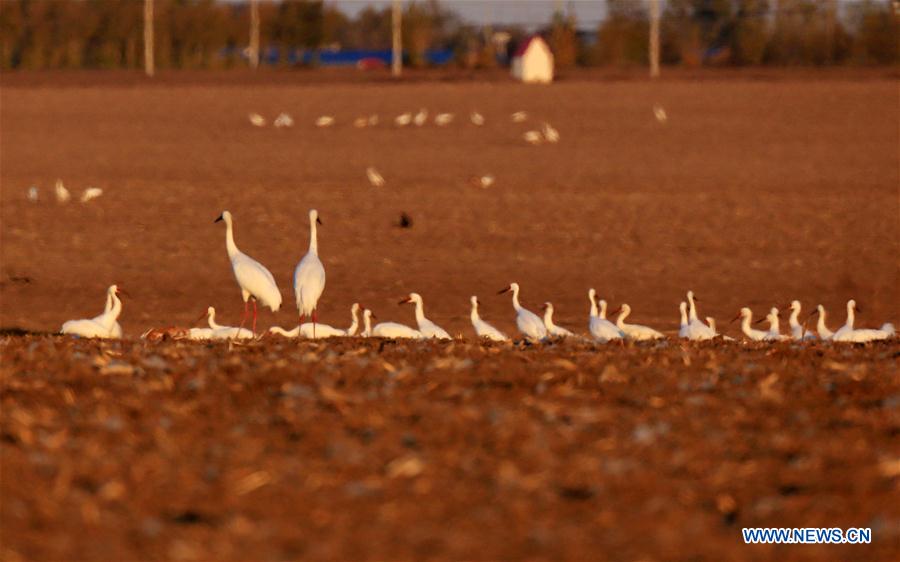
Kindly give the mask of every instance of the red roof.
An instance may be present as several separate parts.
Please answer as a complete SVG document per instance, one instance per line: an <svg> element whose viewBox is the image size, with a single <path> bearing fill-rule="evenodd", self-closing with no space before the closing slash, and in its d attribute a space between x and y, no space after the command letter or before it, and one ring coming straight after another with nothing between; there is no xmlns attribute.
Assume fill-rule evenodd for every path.
<svg viewBox="0 0 900 562"><path fill-rule="evenodd" d="M544 40L538 35L533 35L521 43L516 50L513 55L513 57L519 57L523 56L526 51L531 44L535 39L539 39Z"/></svg>

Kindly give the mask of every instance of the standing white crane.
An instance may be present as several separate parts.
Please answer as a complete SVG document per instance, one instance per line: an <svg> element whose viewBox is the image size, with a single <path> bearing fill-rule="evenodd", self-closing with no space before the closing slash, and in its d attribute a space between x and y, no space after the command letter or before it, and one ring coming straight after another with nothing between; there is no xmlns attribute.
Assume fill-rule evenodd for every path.
<svg viewBox="0 0 900 562"><path fill-rule="evenodd" d="M559 338L575 336L575 334L564 327L558 326L553 322L553 318L554 308L551 302L545 302L543 306L544 314L543 319L544 325L549 335L553 337L561 337Z"/></svg>
<svg viewBox="0 0 900 562"><path fill-rule="evenodd" d="M364 337L378 337L394 339L425 339L425 336L417 330L405 325L394 322L385 322L372 326L371 320L374 316L370 309L365 309L363 315L365 330L363 334Z"/></svg>
<svg viewBox="0 0 900 562"><path fill-rule="evenodd" d="M315 337L316 311L318 301L324 291L326 280L325 269L318 255L317 236L317 225L323 224L318 216L317 210L313 209L308 212L310 227L310 238L308 252L301 260L296 267L294 275L294 284L295 296L301 325L305 316L311 316L313 327L313 337Z"/></svg>
<svg viewBox="0 0 900 562"><path fill-rule="evenodd" d="M651 340L664 338L663 334L647 326L635 324L626 324L625 319L631 314L631 307L627 304L622 304L619 309L619 315L616 321L616 325L628 338L636 340Z"/></svg>
<svg viewBox="0 0 900 562"><path fill-rule="evenodd" d="M476 296L471 296L470 301L472 306L470 316L473 327L478 337L488 339L492 341L509 341L508 337L496 328L480 318L478 310L479 302Z"/></svg>
<svg viewBox="0 0 900 562"><path fill-rule="evenodd" d="M748 307L743 307L731 322L741 319L741 329L743 334L749 339L753 341L762 341L766 339L768 335L767 331L757 330L751 327L752 321L752 312Z"/></svg>
<svg viewBox="0 0 900 562"><path fill-rule="evenodd" d="M521 334L529 341L540 341L547 337L547 331L541 318L534 313L522 307L519 301L519 285L514 282L507 287L499 291L498 294L502 294L506 292L512 291L512 301L513 307L516 313L516 325Z"/></svg>
<svg viewBox="0 0 900 562"><path fill-rule="evenodd" d="M808 318L817 313L818 315L816 331L820 340L830 340L833 336L834 333L826 326L826 312L823 305L819 304L816 309L812 312Z"/></svg>
<svg viewBox="0 0 900 562"><path fill-rule="evenodd" d="M614 324L606 319L606 314L607 304L605 300L599 300L600 307L599 312L595 289L591 288L588 293L590 303L589 324L589 331L594 338L602 343L606 343L612 340L618 340L623 338L625 334Z"/></svg>
<svg viewBox="0 0 900 562"><path fill-rule="evenodd" d="M415 303L415 316L417 323L419 332L426 337L430 338L445 339L452 339L450 335L443 329L430 320L425 317L424 312L424 305L422 297L417 293L412 292L407 298L401 300L399 304Z"/></svg>
<svg viewBox="0 0 900 562"><path fill-rule="evenodd" d="M122 304L117 295L121 292L117 285L111 285L107 290L107 303L103 313L93 318L66 321L62 326L60 332L64 334L90 338L121 338L121 327L118 328L118 334L115 333L118 318L122 309Z"/></svg>
<svg viewBox="0 0 900 562"><path fill-rule="evenodd" d="M797 300L792 300L790 307L791 313L789 317L789 324L791 331L791 337L795 340L803 340L816 339L815 335L810 331L805 329L798 319L801 311L801 303Z"/></svg>
<svg viewBox="0 0 900 562"><path fill-rule="evenodd" d="M244 307L240 328L244 325L249 312L248 301L253 298L253 314L252 333L255 334L257 315L257 301L268 307L274 312L278 311L282 302L282 296L271 272L258 262L240 251L234 241L232 215L226 209L214 222L224 221L226 225L226 247L235 278L241 290Z"/></svg>

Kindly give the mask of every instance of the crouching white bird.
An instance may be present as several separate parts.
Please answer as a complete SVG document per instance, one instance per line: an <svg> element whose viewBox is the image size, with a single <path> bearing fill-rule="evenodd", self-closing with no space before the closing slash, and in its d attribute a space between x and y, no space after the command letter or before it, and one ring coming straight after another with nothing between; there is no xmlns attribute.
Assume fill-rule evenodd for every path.
<svg viewBox="0 0 900 562"><path fill-rule="evenodd" d="M752 312L748 307L743 307L731 322L741 319L741 329L743 334L749 339L753 341L764 341L768 335L767 331L757 330L751 327L752 321Z"/></svg>
<svg viewBox="0 0 900 562"><path fill-rule="evenodd" d="M55 194L56 198L59 203L66 203L70 200L71 196L69 191L65 187L61 179L57 179L55 186Z"/></svg>
<svg viewBox="0 0 900 562"><path fill-rule="evenodd" d="M427 109L423 108L414 116L413 120L414 124L419 127L423 126L427 122L428 113Z"/></svg>
<svg viewBox="0 0 900 562"><path fill-rule="evenodd" d="M543 139L540 132L534 130L530 130L523 133L523 139L528 143L532 145L540 145Z"/></svg>
<svg viewBox="0 0 900 562"><path fill-rule="evenodd" d="M563 327L556 325L553 320L554 307L551 302L545 302L543 306L544 314L543 319L544 325L549 335L553 337L557 337L561 338L574 336L574 333Z"/></svg>
<svg viewBox="0 0 900 562"><path fill-rule="evenodd" d="M425 317L424 312L424 306L422 297L417 293L412 292L407 298L401 300L399 304L415 303L415 316L418 327L418 331L424 336L428 338L447 339L452 339L450 335L443 329L430 320Z"/></svg>
<svg viewBox="0 0 900 562"><path fill-rule="evenodd" d="M687 291L687 298L689 306L689 313L687 321L687 327L685 331L685 335L680 336L692 340L706 340L714 338L716 335L715 331L701 321L698 316L695 301L699 300L695 296L692 290Z"/></svg>
<svg viewBox="0 0 900 562"><path fill-rule="evenodd" d="M375 168L370 166L366 170L367 177L370 183L374 187L383 187L385 183L383 176Z"/></svg>
<svg viewBox="0 0 900 562"><path fill-rule="evenodd" d="M789 317L789 324L791 331L791 337L795 340L805 340L816 339L816 336L812 332L805 329L798 319L801 311L801 303L797 300L792 300L790 307L791 313Z"/></svg>
<svg viewBox="0 0 900 562"><path fill-rule="evenodd" d="M477 111L473 111L470 115L470 120L473 125L480 126L484 124L485 120L483 116Z"/></svg>
<svg viewBox="0 0 900 562"><path fill-rule="evenodd" d="M328 115L324 115L317 118L315 122L315 125L320 128L331 127L335 122L335 117Z"/></svg>
<svg viewBox="0 0 900 562"><path fill-rule="evenodd" d="M107 290L107 299L105 308L103 313L90 319L69 320L63 324L60 331L64 334L92 338L120 338L122 334L117 322L122 310L122 303L118 296L121 292L117 285L111 285Z"/></svg>
<svg viewBox="0 0 900 562"><path fill-rule="evenodd" d="M781 341L791 339L786 336L781 334L780 331L779 310L773 306L765 318L769 322L770 327L764 339L766 341Z"/></svg>
<svg viewBox="0 0 900 562"><path fill-rule="evenodd" d="M548 123L544 123L542 128L542 132L545 140L550 143L557 143L560 139L560 135L558 131Z"/></svg>
<svg viewBox="0 0 900 562"><path fill-rule="evenodd" d="M851 342L860 343L872 341L884 340L891 337L896 333L893 325L889 323L885 323L880 329L854 329L855 313L859 308L855 300L852 299L847 302L847 319L845 324L833 335L832 340L838 342Z"/></svg>
<svg viewBox="0 0 900 562"><path fill-rule="evenodd" d="M652 340L665 338L662 333L647 326L635 324L629 324L625 322L626 318L631 314L631 307L627 304L622 304L618 309L619 314L615 324L628 338L636 340Z"/></svg>
<svg viewBox="0 0 900 562"><path fill-rule="evenodd" d="M590 288L588 294L590 303L589 322L589 331L594 338L602 343L623 338L625 334L614 324L606 319L607 302L602 299L599 302L599 311L595 288Z"/></svg>
<svg viewBox="0 0 900 562"><path fill-rule="evenodd" d="M273 123L275 128L291 128L294 124L294 120L289 114L282 112L276 118Z"/></svg>
<svg viewBox="0 0 900 562"><path fill-rule="evenodd" d="M337 337L354 336L357 332L359 323L358 316L358 312L360 307L358 303L354 303L351 308L351 324L347 330L332 327L326 324L321 324L303 323L290 330L286 330L277 326L269 328L269 334L275 334L290 338L302 337L310 339Z"/></svg>
<svg viewBox="0 0 900 562"><path fill-rule="evenodd" d="M86 203L94 199L99 197L103 194L103 190L101 188L93 187L88 187L82 194L80 198L81 203Z"/></svg>
<svg viewBox="0 0 900 562"><path fill-rule="evenodd" d="M395 117L394 122L397 127L404 127L408 125L412 122L412 117L411 113L407 112L402 114Z"/></svg>
<svg viewBox="0 0 900 562"><path fill-rule="evenodd" d="M313 209L308 212L310 228L310 238L308 251L297 265L294 274L294 284L295 296L301 325L305 317L310 316L313 324L313 337L315 337L316 311L318 301L324 291L326 280L325 269L318 255L317 236L317 225L323 224L318 216L317 210Z"/></svg>
<svg viewBox="0 0 900 562"><path fill-rule="evenodd" d="M208 307L206 316L209 328L213 331L209 335L209 339L251 339L256 335L252 332L242 327L234 327L218 324L215 319L216 312L213 306Z"/></svg>
<svg viewBox="0 0 900 562"><path fill-rule="evenodd" d="M377 324L373 327L370 320L375 316L369 309L365 309L363 315L365 332L364 330L363 337L377 337L395 339L424 339L425 337L421 332L405 325L393 322L386 322Z"/></svg>
<svg viewBox="0 0 900 562"><path fill-rule="evenodd" d="M828 341L832 338L834 333L826 325L826 312L823 305L819 304L816 309L807 317L807 321L812 315L818 315L816 330L819 339Z"/></svg>
<svg viewBox="0 0 900 562"><path fill-rule="evenodd" d="M244 307L240 328L243 328L249 313L248 302L252 297L253 303L253 312L252 333L255 334L257 315L257 301L268 307L274 312L278 311L282 302L282 296L271 272L258 262L240 251L234 241L232 215L226 209L214 222L224 221L226 225L226 248L235 278L241 290Z"/></svg>
<svg viewBox="0 0 900 562"><path fill-rule="evenodd" d="M251 113L247 115L250 122L253 126L260 127L264 127L266 124L266 119L258 113Z"/></svg>
<svg viewBox="0 0 900 562"><path fill-rule="evenodd" d="M534 313L522 307L519 301L519 292L520 288L518 284L514 282L507 287L499 291L498 294L502 294L511 290L513 307L516 313L516 325L521 334L528 340L533 342L542 340L546 338L548 334L542 319Z"/></svg>
<svg viewBox="0 0 900 562"><path fill-rule="evenodd" d="M518 111L511 114L511 120L517 123L524 122L528 116L527 112L523 111Z"/></svg>
<svg viewBox="0 0 900 562"><path fill-rule="evenodd" d="M509 339L506 335L490 324L481 319L478 312L479 302L476 296L471 296L470 301L472 306L470 316L473 327L478 337L488 339L492 341L508 341Z"/></svg>
<svg viewBox="0 0 900 562"><path fill-rule="evenodd" d="M445 126L452 122L455 116L451 113L440 113L435 116L434 121L436 125L441 126Z"/></svg>

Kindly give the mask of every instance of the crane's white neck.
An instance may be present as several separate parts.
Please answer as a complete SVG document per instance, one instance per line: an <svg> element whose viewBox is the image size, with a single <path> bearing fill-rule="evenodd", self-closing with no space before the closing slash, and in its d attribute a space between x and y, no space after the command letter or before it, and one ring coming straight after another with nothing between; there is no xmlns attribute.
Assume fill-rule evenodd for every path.
<svg viewBox="0 0 900 562"><path fill-rule="evenodd" d="M792 309L789 319L789 324L792 329L800 326L798 318L800 313L800 309L796 307Z"/></svg>
<svg viewBox="0 0 900 562"><path fill-rule="evenodd" d="M692 293L688 295L689 305L689 317L691 321L699 321L697 314L694 298Z"/></svg>
<svg viewBox="0 0 900 562"><path fill-rule="evenodd" d="M708 325L713 332L714 334L718 334L716 327L716 323L714 318L710 317L706 318Z"/></svg>
<svg viewBox="0 0 900 562"><path fill-rule="evenodd" d="M600 303L600 308L599 317L602 319L606 319L607 313L607 303L605 300L601 300Z"/></svg>
<svg viewBox="0 0 900 562"><path fill-rule="evenodd" d="M827 327L825 323L826 319L826 313L824 308L820 308L817 323L817 331L821 337L827 337L831 332Z"/></svg>
<svg viewBox="0 0 900 562"><path fill-rule="evenodd" d="M595 293L593 291L589 291L588 295L591 304L590 313L590 317L594 318L598 316L598 310Z"/></svg>
<svg viewBox="0 0 900 562"><path fill-rule="evenodd" d="M316 218L311 215L310 218L310 232L309 253L313 254L318 255L317 235L317 229Z"/></svg>
<svg viewBox="0 0 900 562"><path fill-rule="evenodd" d="M855 319L855 312L854 308L855 308L852 304L848 302L847 307L847 316L846 325L851 331L854 327Z"/></svg>
<svg viewBox="0 0 900 562"><path fill-rule="evenodd" d="M770 313L768 316L768 319L770 323L770 328L769 333L776 334L780 333L780 322L778 316Z"/></svg>
<svg viewBox="0 0 900 562"><path fill-rule="evenodd" d="M680 313L680 324L683 326L687 325L688 321L687 320L686 303L682 302L679 307Z"/></svg>
<svg viewBox="0 0 900 562"><path fill-rule="evenodd" d="M545 326L548 330L555 328L552 317L553 315L553 308L548 305L545 309L543 319Z"/></svg>
<svg viewBox="0 0 900 562"><path fill-rule="evenodd" d="M751 326L752 315L748 314L742 315L741 328L743 333L749 337L752 337L753 333Z"/></svg>
<svg viewBox="0 0 900 562"><path fill-rule="evenodd" d="M625 324L625 319L630 315L630 309L623 307L618 316L616 323L617 327L622 328Z"/></svg>
<svg viewBox="0 0 900 562"><path fill-rule="evenodd" d="M521 310L521 306L519 300L519 287L517 286L513 286L512 291L513 295L512 296L513 307L517 312Z"/></svg>
<svg viewBox="0 0 900 562"><path fill-rule="evenodd" d="M240 252L234 241L232 218L229 215L225 217L226 229L226 247L229 258L233 258L240 253Z"/></svg>
<svg viewBox="0 0 900 562"><path fill-rule="evenodd" d="M354 306L351 309L351 315L352 321L350 326L347 330L347 336L354 336L356 333L359 325L358 318L358 308Z"/></svg>
<svg viewBox="0 0 900 562"><path fill-rule="evenodd" d="M215 308L210 307L207 314L208 322L209 327L216 330L223 328L223 326L217 323L215 319Z"/></svg>
<svg viewBox="0 0 900 562"><path fill-rule="evenodd" d="M112 291L108 291L106 299L106 301L104 309L104 315L107 314L111 311L113 305L112 296Z"/></svg>
<svg viewBox="0 0 900 562"><path fill-rule="evenodd" d="M363 316L364 322L364 336L369 338L372 334L371 318L371 314L368 310L365 311Z"/></svg>
<svg viewBox="0 0 900 562"><path fill-rule="evenodd" d="M299 336L300 329L299 325L291 330L286 330L282 328L277 326L270 328L270 332L281 335L285 337L289 337L291 338Z"/></svg>
<svg viewBox="0 0 900 562"><path fill-rule="evenodd" d="M470 316L471 320L473 323L477 323L480 319L478 311L478 306L477 302L472 302Z"/></svg>

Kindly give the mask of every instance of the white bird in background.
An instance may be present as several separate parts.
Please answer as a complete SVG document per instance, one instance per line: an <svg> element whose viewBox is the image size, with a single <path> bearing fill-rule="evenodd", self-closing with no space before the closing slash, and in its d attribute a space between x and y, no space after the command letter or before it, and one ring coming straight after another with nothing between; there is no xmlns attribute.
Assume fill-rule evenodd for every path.
<svg viewBox="0 0 900 562"><path fill-rule="evenodd" d="M748 307L743 307L732 321L733 322L741 318L741 329L743 334L749 339L753 341L762 341L766 339L768 335L767 331L757 330L751 327L752 321L752 312Z"/></svg>
<svg viewBox="0 0 900 562"><path fill-rule="evenodd" d="M309 210L310 238L308 251L297 265L294 274L294 284L295 296L301 325L305 316L311 316L313 327L313 334L315 338L316 310L318 301L324 290L326 282L326 276L324 267L318 255L317 236L317 225L322 224L315 209Z"/></svg>
<svg viewBox="0 0 900 562"><path fill-rule="evenodd" d="M855 312L858 308L856 301L852 299L847 302L847 319L844 326L834 333L832 340L838 342L852 342L859 343L889 339L896 333L893 325L889 323L885 323L880 329L855 329Z"/></svg>
<svg viewBox="0 0 900 562"><path fill-rule="evenodd" d="M654 115L658 122L663 123L667 122L667 114L664 108L661 105L657 104L653 106L653 111Z"/></svg>
<svg viewBox="0 0 900 562"><path fill-rule="evenodd" d="M720 333L717 330L716 326L716 322L714 318L707 316L706 319L708 325L713 331L716 335L716 337L720 337L727 341L734 341L734 338Z"/></svg>
<svg viewBox="0 0 900 562"><path fill-rule="evenodd" d="M518 111L511 114L511 118L512 122L519 123L523 122L527 119L528 115L525 111Z"/></svg>
<svg viewBox="0 0 900 562"><path fill-rule="evenodd" d="M514 282L507 287L499 291L498 294L502 294L506 292L512 291L512 301L513 307L516 313L516 324L518 329L523 336L530 341L537 341L545 339L548 335L542 319L534 313L522 307L519 301L519 285Z"/></svg>
<svg viewBox="0 0 900 562"><path fill-rule="evenodd" d="M598 312L598 305L595 289L591 288L588 293L590 303L589 324L589 331L594 338L602 343L623 338L625 334L614 324L606 319L606 312L607 304L605 300L599 300L600 308Z"/></svg>
<svg viewBox="0 0 900 562"><path fill-rule="evenodd" d="M335 122L335 117L328 115L324 115L317 118L315 122L316 126L321 128L328 127L332 126Z"/></svg>
<svg viewBox="0 0 900 562"><path fill-rule="evenodd" d="M266 124L266 119L258 113L249 113L248 116L250 122L253 126L260 127L264 127Z"/></svg>
<svg viewBox="0 0 900 562"><path fill-rule="evenodd" d="M789 324L791 331L791 337L795 340L802 340L815 339L815 335L811 331L805 330L804 326L800 324L798 319L801 311L801 303L797 300L792 300L790 307L791 313L789 317Z"/></svg>
<svg viewBox="0 0 900 562"><path fill-rule="evenodd" d="M523 134L523 139L528 143L532 145L539 145L542 141L542 137L540 131L531 130L527 131Z"/></svg>
<svg viewBox="0 0 900 562"><path fill-rule="evenodd" d="M27 197L29 201L33 202L37 202L39 198L39 192L37 186L29 186L27 193Z"/></svg>
<svg viewBox="0 0 900 562"><path fill-rule="evenodd" d="M484 124L485 120L483 116L477 111L473 111L470 115L470 120L473 125L480 126Z"/></svg>
<svg viewBox="0 0 900 562"><path fill-rule="evenodd" d="M103 190L99 188L95 187L88 187L82 194L80 199L81 203L86 203L94 199L99 197L103 194Z"/></svg>
<svg viewBox="0 0 900 562"><path fill-rule="evenodd" d="M294 124L294 120L289 114L282 112L276 118L274 122L274 128L291 128Z"/></svg>
<svg viewBox="0 0 900 562"><path fill-rule="evenodd" d="M561 338L574 336L575 334L569 330L555 324L552 317L554 312L554 308L551 302L545 302L543 306L544 314L543 319L544 325L549 335L553 337L557 337Z"/></svg>
<svg viewBox="0 0 900 562"><path fill-rule="evenodd" d="M376 126L379 122L379 118L378 114L371 114L368 118L368 126Z"/></svg>
<svg viewBox="0 0 900 562"><path fill-rule="evenodd" d="M412 122L412 114L408 112L399 115L395 117L394 122L397 127L404 127L408 125Z"/></svg>
<svg viewBox="0 0 900 562"><path fill-rule="evenodd" d="M91 319L69 320L63 324L60 331L64 334L90 338L106 338L121 337L121 329L118 325L117 320L121 313L122 307L121 301L118 297L120 291L117 285L111 285L107 290L106 306L103 313Z"/></svg>
<svg viewBox="0 0 900 562"><path fill-rule="evenodd" d="M643 325L631 324L625 323L625 319L631 314L631 307L627 304L622 304L619 309L619 314L615 324L628 338L636 340L651 340L664 338L663 334L649 327Z"/></svg>
<svg viewBox="0 0 900 562"><path fill-rule="evenodd" d="M366 173L368 180L373 187L384 187L385 181L383 177L378 170L371 166L366 168Z"/></svg>
<svg viewBox="0 0 900 562"><path fill-rule="evenodd" d="M827 328L825 323L826 319L826 312L823 305L819 304L815 310L810 315L818 314L817 325L816 331L820 339L825 340L830 340L833 336L834 332Z"/></svg>
<svg viewBox="0 0 900 562"><path fill-rule="evenodd" d="M454 118L454 114L450 113L440 113L435 116L434 121L437 126L445 126L451 123Z"/></svg>
<svg viewBox="0 0 900 562"><path fill-rule="evenodd" d="M211 339L252 339L255 333L242 327L232 327L218 324L215 319L215 310L213 306L208 307L206 316L209 327L213 331L211 335Z"/></svg>
<svg viewBox="0 0 900 562"><path fill-rule="evenodd" d="M688 339L697 340L704 340L714 338L716 334L711 328L698 319L695 301L699 300L695 296L692 290L688 290L687 296L689 307L689 323L692 336Z"/></svg>
<svg viewBox="0 0 900 562"><path fill-rule="evenodd" d="M488 339L492 341L509 341L508 337L496 328L480 318L478 310L479 302L476 296L471 296L470 301L472 306L470 316L473 327L478 337Z"/></svg>
<svg viewBox="0 0 900 562"><path fill-rule="evenodd" d="M482 176L472 176L469 180L470 184L474 187L479 187L483 189L486 189L492 186L495 182L495 177L489 174Z"/></svg>
<svg viewBox="0 0 900 562"><path fill-rule="evenodd" d="M560 140L560 136L559 132L548 123L545 122L542 129L543 135L546 141L552 143L556 143Z"/></svg>
<svg viewBox="0 0 900 562"><path fill-rule="evenodd" d="M258 262L240 251L234 242L232 216L226 209L214 222L224 221L226 225L226 248L236 280L241 290L244 303L244 310L240 326L242 329L249 311L247 302L253 298L253 316L252 333L255 334L257 315L257 301L268 307L274 312L278 311L282 302L282 297L271 272Z"/></svg>
<svg viewBox="0 0 900 562"><path fill-rule="evenodd" d="M419 332L426 337L430 338L445 339L452 339L450 335L443 329L425 317L424 312L424 305L422 297L417 293L412 292L407 298L402 300L399 304L415 303L415 316Z"/></svg>
<svg viewBox="0 0 900 562"><path fill-rule="evenodd" d="M359 117L357 117L353 122L353 126L356 128L364 128L368 125L368 121L367 117L363 116Z"/></svg>
<svg viewBox="0 0 900 562"><path fill-rule="evenodd" d="M68 202L71 197L69 191L65 187L61 179L57 179L55 186L55 195L58 202L63 204Z"/></svg>
<svg viewBox="0 0 900 562"><path fill-rule="evenodd" d="M423 126L427 122L428 113L427 109L423 108L418 112L413 119L414 124L419 127Z"/></svg>
<svg viewBox="0 0 900 562"><path fill-rule="evenodd" d="M782 341L790 338L780 333L779 309L773 307L767 315L765 319L770 323L770 327L764 339L767 341Z"/></svg>
<svg viewBox="0 0 900 562"><path fill-rule="evenodd" d="M372 327L371 322L371 318L375 316L369 309L365 309L363 314L365 330L364 337L378 337L396 339L425 339L425 336L417 330L405 325L394 322L388 322L380 323Z"/></svg>

